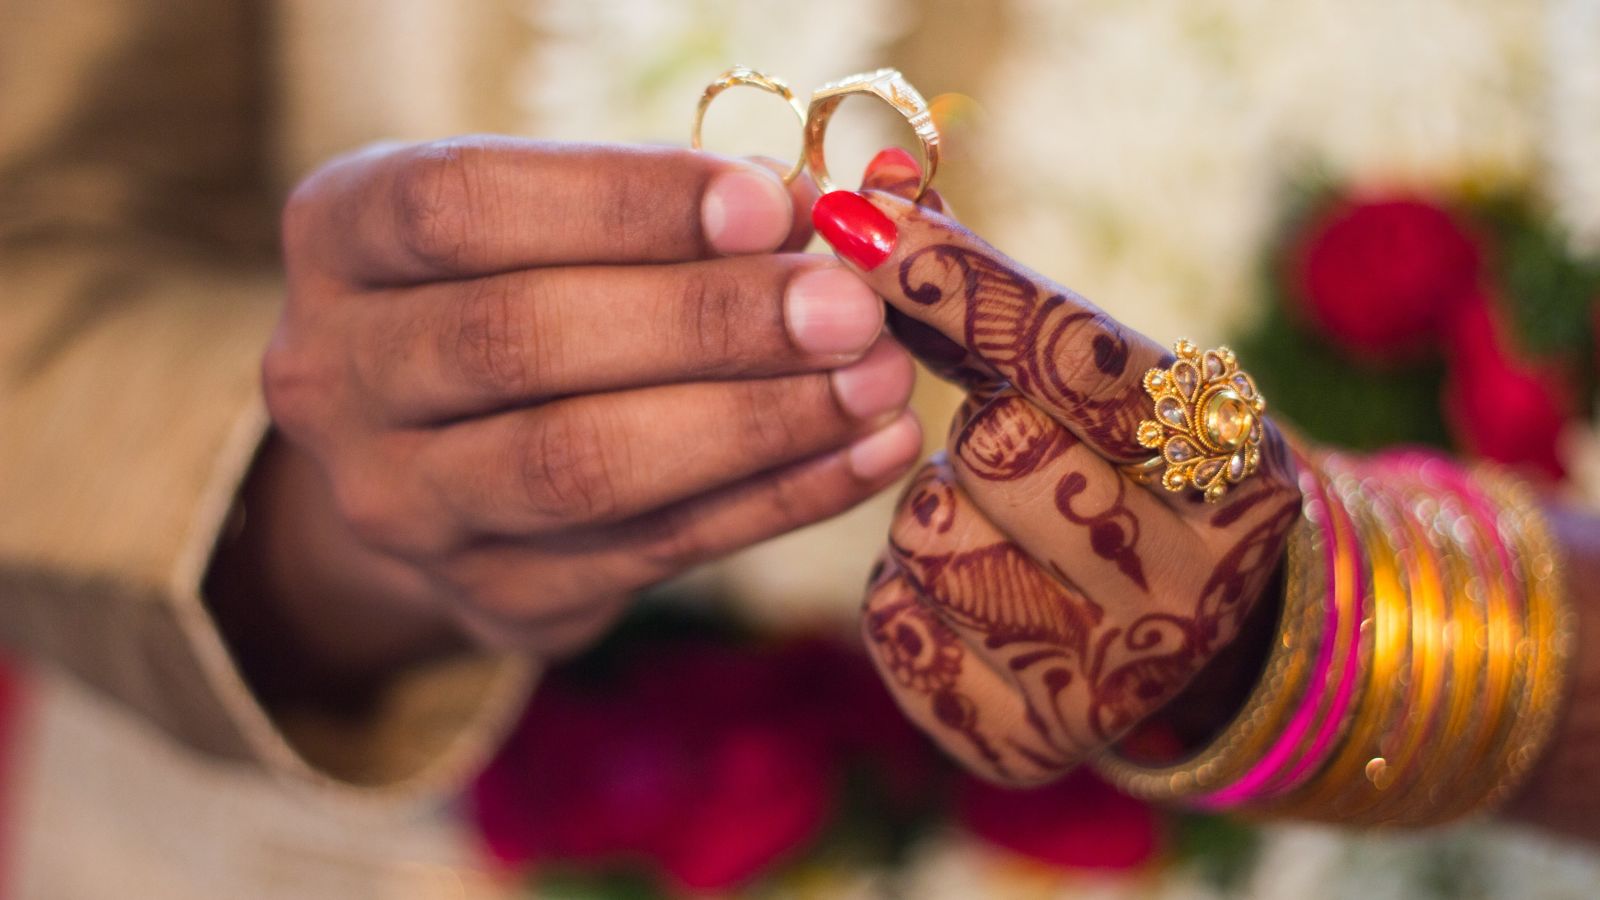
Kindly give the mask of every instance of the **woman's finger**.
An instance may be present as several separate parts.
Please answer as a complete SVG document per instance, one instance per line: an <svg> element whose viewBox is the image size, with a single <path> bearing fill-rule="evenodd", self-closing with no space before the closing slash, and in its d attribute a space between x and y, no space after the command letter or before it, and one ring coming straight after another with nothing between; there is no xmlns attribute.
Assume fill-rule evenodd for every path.
<svg viewBox="0 0 1600 900"><path fill-rule="evenodd" d="M1183 617L1193 616L1186 593L1170 589L1184 583L1183 573L1205 571L1211 564L1210 547L1156 493L1140 489L1070 432L1017 392L1007 389L961 415L950 435L947 458L957 483L988 520L1034 558L1062 567L1079 587L1114 615L1130 618L1139 611L1160 611Z"/></svg>
<svg viewBox="0 0 1600 900"><path fill-rule="evenodd" d="M891 558L882 559L868 588L861 625L868 652L904 713L942 747L972 770L992 780L1010 784L1037 784L1053 779L1072 765L1043 740L1033 726L1031 713L1017 686L975 657L965 642L929 605Z"/></svg>
<svg viewBox="0 0 1600 900"><path fill-rule="evenodd" d="M1168 362L1172 356L1151 340L1125 327L1086 300L1016 264L951 219L885 193L857 194L837 191L823 197L812 210L817 231L899 312L929 325L976 355L991 369L1112 462L1130 462L1148 458L1151 453L1136 441L1138 422L1150 414L1150 402L1140 382L1146 369Z"/></svg>
<svg viewBox="0 0 1600 900"><path fill-rule="evenodd" d="M960 636L975 658L1000 675L1023 696L1036 740L1066 766L1105 741L1095 727L1093 658L1098 628L1107 620L1106 609L1075 586L1063 569L1041 565L991 523L964 495L942 457L935 457L911 481L891 525L889 550L900 571L932 610Z"/></svg>
<svg viewBox="0 0 1600 900"><path fill-rule="evenodd" d="M999 377L975 355L931 326L890 307L887 316L889 329L905 347L936 375L968 390L986 392L996 389L1002 383ZM865 169L862 190L885 192L909 200L913 198L920 183L921 167L910 153L899 147L890 147L877 154ZM953 216L938 189L930 188L918 203L925 208Z"/></svg>
<svg viewBox="0 0 1600 900"><path fill-rule="evenodd" d="M893 146L880 151L868 164L864 171L861 187L862 191L879 191L910 200L915 199L916 190L920 185L921 167L916 158L902 147ZM931 186L917 202L923 208L953 216L939 191Z"/></svg>

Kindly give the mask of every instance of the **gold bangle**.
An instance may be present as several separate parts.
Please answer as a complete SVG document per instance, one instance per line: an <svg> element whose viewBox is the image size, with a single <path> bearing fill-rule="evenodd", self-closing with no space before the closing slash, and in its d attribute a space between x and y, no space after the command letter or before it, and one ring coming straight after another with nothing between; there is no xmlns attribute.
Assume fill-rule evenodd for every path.
<svg viewBox="0 0 1600 900"><path fill-rule="evenodd" d="M1312 779L1271 807L1272 812L1312 818L1339 819L1344 808L1359 799L1361 788L1372 788L1370 778L1382 771L1371 763L1381 755L1373 751L1407 692L1394 690L1402 681L1400 674L1409 663L1409 627L1401 572L1381 527L1373 520L1372 502L1353 469L1334 456L1326 463L1330 476L1330 497L1340 504L1355 530L1350 538L1361 546L1368 600L1371 643L1363 682L1355 702L1355 710L1338 746Z"/></svg>
<svg viewBox="0 0 1600 900"><path fill-rule="evenodd" d="M1471 627L1470 600L1462 594L1464 553L1440 546L1438 528L1449 519L1449 495L1435 491L1414 492L1408 478L1392 475L1375 482L1373 489L1388 496L1398 517L1390 526L1407 534L1408 547L1402 558L1410 566L1413 660L1412 681L1417 687L1417 705L1402 718L1399 731L1387 738L1387 758L1395 773L1388 787L1363 814L1351 820L1369 824L1393 823L1406 818L1431 818L1435 804L1427 802L1433 787L1450 782L1450 772L1460 756L1437 738L1464 724L1477 700L1476 656L1450 638L1455 630ZM1423 758L1424 746L1438 751Z"/></svg>
<svg viewBox="0 0 1600 900"><path fill-rule="evenodd" d="M1334 464L1336 492L1358 524L1373 577L1373 649L1367 685L1342 746L1305 786L1268 810L1318 819L1366 824L1427 825L1494 808L1518 789L1551 740L1569 678L1576 618L1566 598L1560 550L1530 488L1496 470L1485 468L1468 477L1430 478L1424 462L1413 475L1387 471L1364 482L1352 476L1361 470Z"/></svg>
<svg viewBox="0 0 1600 900"><path fill-rule="evenodd" d="M1091 761L1096 771L1123 792L1149 800L1167 802L1191 797L1228 785L1261 758L1263 750L1280 731L1290 709L1304 696L1315 649L1324 638L1325 612L1323 604L1327 576L1320 530L1303 515L1289 532L1284 597L1278 625L1279 639L1273 642L1261 677L1238 712L1213 739L1189 757L1171 765L1147 766L1124 759L1111 747Z"/></svg>
<svg viewBox="0 0 1600 900"><path fill-rule="evenodd" d="M1477 473L1488 494L1508 511L1501 516L1502 527L1510 531L1525 592L1526 639L1518 643L1517 657L1526 660L1526 685L1521 697L1522 707L1495 763L1493 779L1477 809L1492 810L1507 800L1523 783L1548 746L1560 714L1569 680L1576 632L1576 615L1566 595L1565 567L1561 549L1530 488L1497 471L1486 468Z"/></svg>
<svg viewBox="0 0 1600 900"><path fill-rule="evenodd" d="M1448 610L1439 627L1448 668L1436 727L1427 740L1439 749L1439 755L1414 768L1410 790L1393 798L1383 822L1393 824L1432 824L1457 800L1456 787L1473 762L1472 743L1466 737L1481 729L1492 713L1492 699L1484 689L1488 656L1486 642L1480 642L1487 627L1484 595L1474 584L1482 579L1476 563L1484 554L1475 551L1474 519L1462 506L1464 500L1410 480L1396 481L1391 487L1414 514L1433 563L1439 567Z"/></svg>

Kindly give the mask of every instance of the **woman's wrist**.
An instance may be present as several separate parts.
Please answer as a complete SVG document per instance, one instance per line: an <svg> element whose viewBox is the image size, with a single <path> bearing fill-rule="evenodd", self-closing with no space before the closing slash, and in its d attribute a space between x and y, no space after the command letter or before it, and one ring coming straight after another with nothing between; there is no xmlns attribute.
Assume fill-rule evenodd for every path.
<svg viewBox="0 0 1600 900"><path fill-rule="evenodd" d="M1522 791L1507 807L1508 817L1589 840L1600 840L1600 816L1596 815L1595 798L1600 796L1600 655L1592 649L1600 646L1600 516L1568 506L1550 505L1545 512L1564 554L1567 592L1577 622L1576 645L1560 719L1553 740Z"/></svg>
<svg viewBox="0 0 1600 900"><path fill-rule="evenodd" d="M1365 459L1325 453L1302 465L1303 515L1292 533L1283 576L1285 602L1259 678L1222 731L1168 763L1136 761L1123 749L1095 763L1113 782L1138 795L1214 809L1249 808L1278 815L1348 823L1424 825L1500 808L1521 789L1551 743L1571 672L1575 625L1562 558L1573 554L1581 564L1570 573L1571 584L1596 584L1599 555L1577 545L1584 539L1600 549L1600 530L1580 519L1554 524L1528 486L1495 467L1465 468L1437 455L1404 451ZM1560 527L1579 532L1558 541Z"/></svg>

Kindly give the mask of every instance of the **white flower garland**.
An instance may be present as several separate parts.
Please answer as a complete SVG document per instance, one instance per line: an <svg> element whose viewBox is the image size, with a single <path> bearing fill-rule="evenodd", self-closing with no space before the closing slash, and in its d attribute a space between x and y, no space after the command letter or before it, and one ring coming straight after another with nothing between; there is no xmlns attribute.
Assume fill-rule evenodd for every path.
<svg viewBox="0 0 1600 900"><path fill-rule="evenodd" d="M1549 162L1549 190L1556 212L1571 231L1578 246L1591 252L1600 251L1600 0L1551 0L1546 31L1549 85L1547 157Z"/></svg>

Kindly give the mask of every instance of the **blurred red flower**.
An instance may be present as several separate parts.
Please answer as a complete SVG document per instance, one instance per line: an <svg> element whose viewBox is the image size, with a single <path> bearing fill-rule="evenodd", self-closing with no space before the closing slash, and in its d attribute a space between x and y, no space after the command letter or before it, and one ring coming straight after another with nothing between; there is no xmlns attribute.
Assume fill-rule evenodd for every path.
<svg viewBox="0 0 1600 900"><path fill-rule="evenodd" d="M1051 866L1074 869L1125 870L1140 867L1153 859L1161 846L1160 819L1152 806L1118 792L1085 768L1080 768L1053 784L1038 788L1018 790L999 787L969 776L963 779L957 797L957 817L970 831L994 844Z"/></svg>
<svg viewBox="0 0 1600 900"><path fill-rule="evenodd" d="M656 645L630 655L624 671L601 683L584 683L557 671L542 684L510 739L472 788L471 805L487 846L496 859L513 866L556 862L591 866L633 862L651 866L679 888L707 891L739 887L813 842L833 816L845 764L865 758L894 759L883 770L914 771L928 758L925 746L901 717L861 653L821 640L738 647L698 641Z"/></svg>
<svg viewBox="0 0 1600 900"><path fill-rule="evenodd" d="M1445 210L1424 200L1407 197L1387 197L1369 200L1339 202L1311 224L1300 241L1293 276L1311 322L1352 354L1376 361L1395 361L1414 356L1430 345L1458 305L1471 295L1479 280L1480 249L1464 227Z"/></svg>
<svg viewBox="0 0 1600 900"><path fill-rule="evenodd" d="M1527 467L1557 480L1565 476L1565 470L1558 452L1560 437L1567 424L1572 402L1556 367L1539 365L1519 355L1490 298L1478 293L1453 318L1446 347L1450 370L1443 397L1445 416L1460 445L1471 454L1509 465Z"/></svg>

